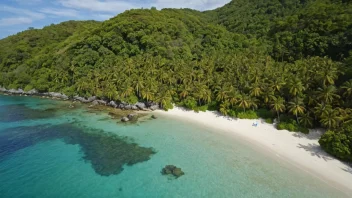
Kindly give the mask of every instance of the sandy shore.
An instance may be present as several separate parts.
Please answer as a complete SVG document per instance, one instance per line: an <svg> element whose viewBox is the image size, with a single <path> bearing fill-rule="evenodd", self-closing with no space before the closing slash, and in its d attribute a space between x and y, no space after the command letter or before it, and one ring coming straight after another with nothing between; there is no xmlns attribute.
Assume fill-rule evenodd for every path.
<svg viewBox="0 0 352 198"><path fill-rule="evenodd" d="M272 125L258 120L258 127L251 126L255 120L234 119L219 115L219 113L210 111L197 113L193 111L189 111L175 106L175 108L167 112L159 110L155 112L159 114L170 116L203 125L203 126L219 130L219 129L223 132L231 134L236 138L245 138L245 140L265 148L277 158L287 161L291 164L305 171L322 180L328 184L342 191L352 193L352 169L351 167L332 157L321 149L318 142L322 132L318 130L313 130L307 135L300 133L294 133L284 130L279 131Z"/></svg>

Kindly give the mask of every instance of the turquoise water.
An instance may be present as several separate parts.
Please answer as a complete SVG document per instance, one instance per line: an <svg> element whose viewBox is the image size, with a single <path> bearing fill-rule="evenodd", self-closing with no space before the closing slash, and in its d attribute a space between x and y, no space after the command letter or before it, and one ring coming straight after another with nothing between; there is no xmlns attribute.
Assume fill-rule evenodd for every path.
<svg viewBox="0 0 352 198"><path fill-rule="evenodd" d="M107 113L91 113L84 107L72 109L67 108L69 103L42 99L23 97L0 96L0 197L8 198L23 197L160 197L348 197L317 179L283 162L277 161L250 145L246 143L199 126L166 117L160 117L155 120L148 119L134 124L124 124L110 118ZM161 175L160 170L169 163L181 168L186 174L176 179Z"/></svg>

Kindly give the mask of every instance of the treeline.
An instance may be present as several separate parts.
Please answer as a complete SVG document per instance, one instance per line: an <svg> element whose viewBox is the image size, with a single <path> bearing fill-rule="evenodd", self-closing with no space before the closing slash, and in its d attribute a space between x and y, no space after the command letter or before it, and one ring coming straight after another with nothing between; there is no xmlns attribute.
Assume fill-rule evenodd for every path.
<svg viewBox="0 0 352 198"><path fill-rule="evenodd" d="M35 88L43 92L62 92L69 96L97 96L105 99L135 103L139 101L153 101L158 103L165 109L172 108L172 103L198 111L211 110L219 110L222 114L242 118L264 118L271 123L276 119L278 129L308 132L308 128L323 127L329 130L320 140L321 145L330 153L344 160L352 161L352 90L351 69L352 57L347 54L351 50L350 21L341 21L351 18L350 3L335 1L250 1L241 0L232 2L220 9L203 13L187 9L166 9L159 11L154 9L130 10L102 23L92 21L84 22L71 21L46 27L42 30L29 30L7 38L0 41L0 85L9 88L22 88L26 91ZM310 38L319 39L309 45ZM326 12L318 12L313 5ZM327 17L332 12L331 8L336 15Z"/></svg>

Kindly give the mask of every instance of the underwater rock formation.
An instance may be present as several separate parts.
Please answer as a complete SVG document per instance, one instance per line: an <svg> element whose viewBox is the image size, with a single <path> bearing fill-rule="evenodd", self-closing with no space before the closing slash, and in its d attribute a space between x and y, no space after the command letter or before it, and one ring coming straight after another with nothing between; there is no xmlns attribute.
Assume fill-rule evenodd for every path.
<svg viewBox="0 0 352 198"><path fill-rule="evenodd" d="M180 177L180 176L184 175L184 172L180 169L182 168L179 168L173 165L166 165L162 170L162 172L161 170L162 175L172 175L176 178Z"/></svg>
<svg viewBox="0 0 352 198"><path fill-rule="evenodd" d="M122 172L125 165L129 166L149 160L151 155L155 154L155 151L151 148L140 147L135 143L131 142L128 138L118 136L114 134L107 133L101 130L83 127L79 127L73 124L63 124L59 125L47 125L31 126L10 128L0 131L0 160L5 159L6 156L17 151L34 145L41 142L58 139L62 139L66 144L79 145L83 154L83 159L87 162L91 163L92 167L97 174L104 176L116 175Z"/></svg>

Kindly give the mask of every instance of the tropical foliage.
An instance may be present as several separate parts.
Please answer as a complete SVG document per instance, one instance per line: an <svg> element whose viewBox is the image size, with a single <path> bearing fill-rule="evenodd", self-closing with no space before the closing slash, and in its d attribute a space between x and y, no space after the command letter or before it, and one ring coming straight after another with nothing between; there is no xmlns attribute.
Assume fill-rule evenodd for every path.
<svg viewBox="0 0 352 198"><path fill-rule="evenodd" d="M187 9L143 9L127 11L105 22L83 21L71 21L46 27L40 30L31 29L0 40L0 85L9 88L36 89L40 91L53 91L62 92L70 96L78 95L85 96L94 95L104 99L134 103L138 101L151 101L159 103L164 109L172 108L172 103L198 111L217 110L224 115L248 119L262 117L271 122L276 118L279 129L307 132L307 128L323 127L329 130L322 138L320 142L324 149L342 159L351 160L352 145L346 140L352 136L344 127L351 123L352 93L352 17L351 3L347 1L293 1L236 0L214 11L200 12Z"/></svg>

